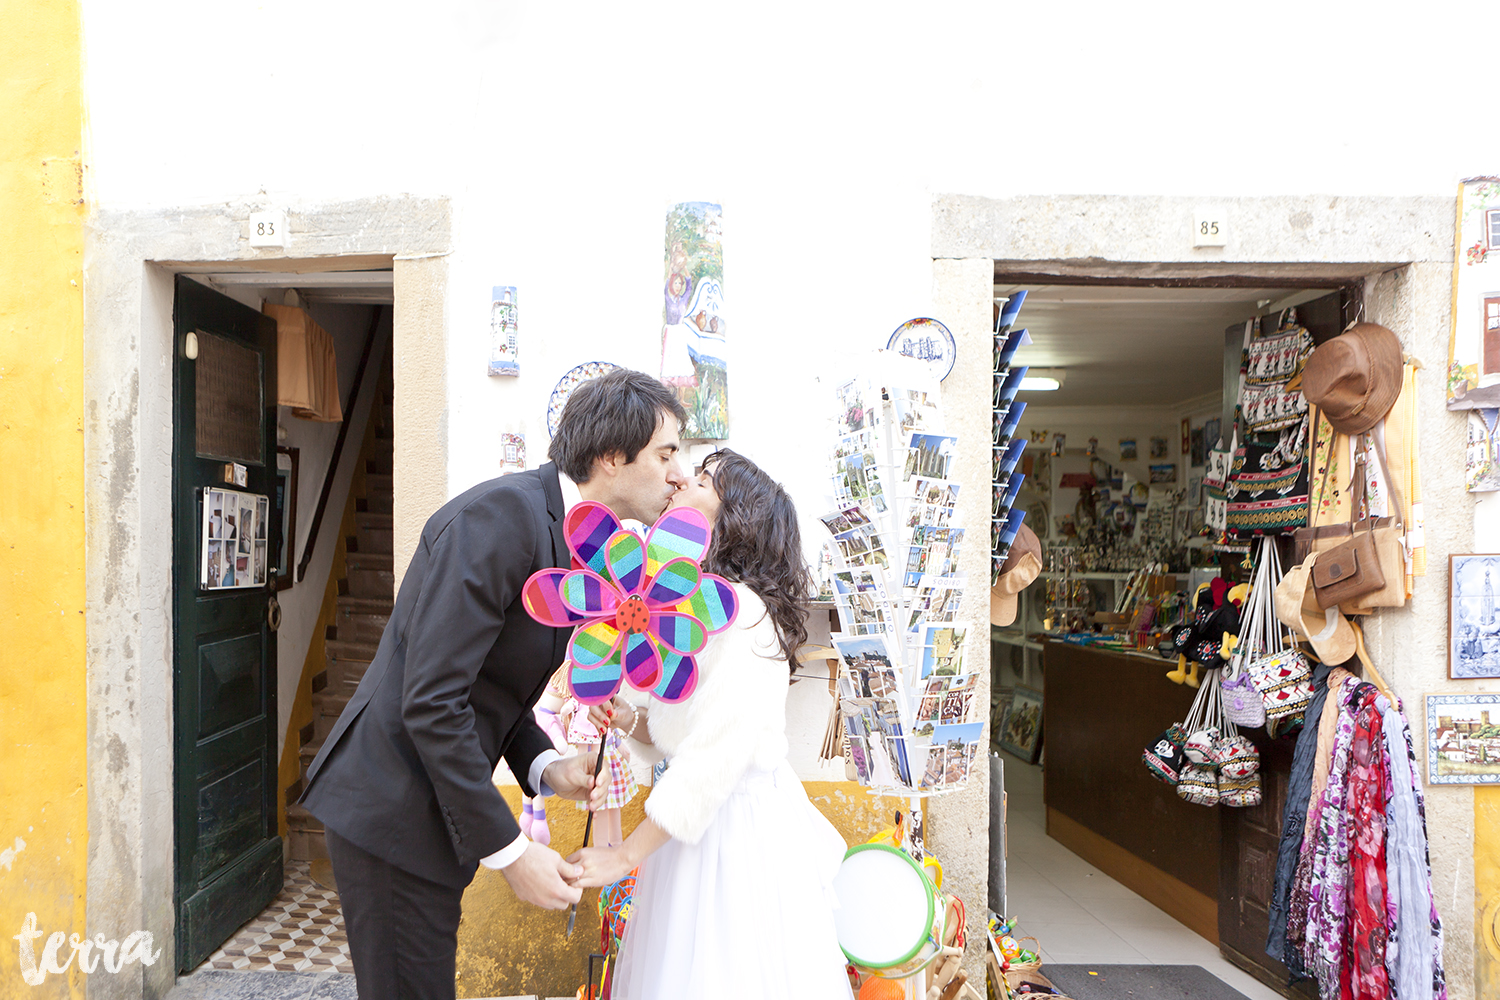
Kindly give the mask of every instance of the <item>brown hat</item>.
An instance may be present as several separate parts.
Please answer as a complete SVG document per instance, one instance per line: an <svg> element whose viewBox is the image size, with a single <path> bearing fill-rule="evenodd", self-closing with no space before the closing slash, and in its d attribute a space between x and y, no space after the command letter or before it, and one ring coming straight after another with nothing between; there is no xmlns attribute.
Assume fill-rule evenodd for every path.
<svg viewBox="0 0 1500 1000"><path fill-rule="evenodd" d="M1274 591L1274 606L1277 619L1308 640L1321 662L1334 665L1343 663L1355 655L1355 637L1352 627L1336 605L1324 610L1319 608L1311 581L1311 571L1318 554L1313 553L1302 563L1287 572Z"/></svg>
<svg viewBox="0 0 1500 1000"><path fill-rule="evenodd" d="M1033 582L1041 572L1042 567L1040 542L1031 528L1022 523L1001 568L998 581L991 589L991 624L1000 627L1010 626L1016 620L1018 608L1018 594Z"/></svg>
<svg viewBox="0 0 1500 1000"><path fill-rule="evenodd" d="M1392 331L1378 324L1362 323L1316 348L1306 362L1302 376L1301 389L1309 403L1319 408L1336 431L1346 434L1363 433L1382 420L1394 404L1401 390L1403 370L1403 356L1400 341Z"/></svg>

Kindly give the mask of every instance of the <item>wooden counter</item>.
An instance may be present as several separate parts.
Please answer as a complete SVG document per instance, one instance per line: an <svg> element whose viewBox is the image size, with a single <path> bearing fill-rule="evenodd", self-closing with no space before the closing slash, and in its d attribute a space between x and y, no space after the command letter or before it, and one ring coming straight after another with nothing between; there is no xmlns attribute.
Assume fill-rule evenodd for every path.
<svg viewBox="0 0 1500 1000"><path fill-rule="evenodd" d="M1044 794L1049 835L1214 943L1218 943L1218 904L1220 856L1220 809L1191 805L1178 798L1175 789L1152 778L1141 759L1142 750L1174 722L1184 720L1197 690L1165 678L1175 663L1158 658L1095 650L1050 640L1044 647Z"/></svg>

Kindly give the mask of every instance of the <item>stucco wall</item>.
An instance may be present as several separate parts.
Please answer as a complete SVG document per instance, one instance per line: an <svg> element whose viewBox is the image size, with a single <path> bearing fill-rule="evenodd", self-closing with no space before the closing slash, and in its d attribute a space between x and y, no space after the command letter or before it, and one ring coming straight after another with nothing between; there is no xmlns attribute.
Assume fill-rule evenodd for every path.
<svg viewBox="0 0 1500 1000"><path fill-rule="evenodd" d="M82 270L84 203L81 153L83 120L79 9L73 1L41 5L9 0L0 4L0 116L0 307L0 670L0 925L5 939L25 932L27 913L34 913L38 939L22 941L39 961L51 933L82 932L88 915L82 890L89 845L86 786L85 643L83 429L84 379ZM47 975L39 986L23 983L19 944L9 940L0 952L0 995L81 996L83 975ZM71 950L64 942L57 960L66 962ZM116 939L129 931L107 928ZM107 930L95 920L89 929Z"/></svg>
<svg viewBox="0 0 1500 1000"><path fill-rule="evenodd" d="M86 545L88 620L88 761L98 763L88 771L88 829L91 837L87 873L90 927L150 931L164 951L161 961L144 971L135 965L115 976L93 976L88 986L92 997L158 997L170 988L175 967L173 929L171 545L161 544L160 521L171 510L173 273L180 270L310 270L387 267L394 256L442 253L450 237L450 208L443 199L383 198L351 202L287 203L291 210L291 246L285 250L248 248L247 216L265 202L239 201L198 208L95 210L85 237L83 281L88 307L83 318L83 486L89 518ZM408 294L408 305L419 315L432 311L422 298L444 290L420 284ZM406 261L395 261L398 287Z"/></svg>

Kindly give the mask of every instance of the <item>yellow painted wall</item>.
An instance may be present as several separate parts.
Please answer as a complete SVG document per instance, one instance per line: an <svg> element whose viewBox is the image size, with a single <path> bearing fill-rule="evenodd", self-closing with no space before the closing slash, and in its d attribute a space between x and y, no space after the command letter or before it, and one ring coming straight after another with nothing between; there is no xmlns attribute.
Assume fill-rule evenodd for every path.
<svg viewBox="0 0 1500 1000"><path fill-rule="evenodd" d="M29 988L22 980L16 936L31 911L41 932L84 932L87 839L83 430L82 267L84 208L80 158L83 124L80 11L75 0L0 0L0 177L0 498L0 942L0 996L82 996L84 977L74 971ZM35 941L38 957L47 942Z"/></svg>
<svg viewBox="0 0 1500 1000"><path fill-rule="evenodd" d="M1474 794L1475 935L1475 997L1500 997L1500 787L1475 786Z"/></svg>
<svg viewBox="0 0 1500 1000"><path fill-rule="evenodd" d="M567 913L543 910L518 901L500 873L481 868L464 896L457 955L458 996L463 998L522 995L550 997L574 996L586 977L589 953L599 952L598 890L585 891L571 939L563 936ZM804 782L808 796L850 845L863 842L890 824L893 813L900 805L895 800L874 798L854 782ZM567 856L581 844L585 814L570 801L548 799L552 847ZM639 795L625 808L622 829L630 831L644 818L645 795ZM513 786L500 789L513 810L520 813L520 790Z"/></svg>

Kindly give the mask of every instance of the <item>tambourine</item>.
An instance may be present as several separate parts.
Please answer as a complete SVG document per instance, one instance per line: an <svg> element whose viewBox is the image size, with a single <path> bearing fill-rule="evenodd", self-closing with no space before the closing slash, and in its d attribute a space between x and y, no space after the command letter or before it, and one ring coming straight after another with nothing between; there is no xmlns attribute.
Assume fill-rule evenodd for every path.
<svg viewBox="0 0 1500 1000"><path fill-rule="evenodd" d="M838 942L852 966L886 979L904 978L920 973L949 950L944 947L949 916L957 907L942 897L922 869L909 855L891 846L864 843L848 850L833 884L840 904L834 915Z"/></svg>

